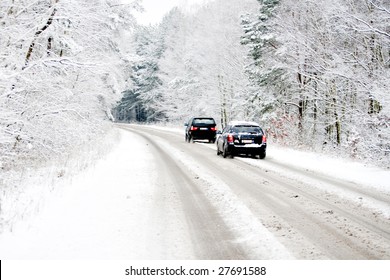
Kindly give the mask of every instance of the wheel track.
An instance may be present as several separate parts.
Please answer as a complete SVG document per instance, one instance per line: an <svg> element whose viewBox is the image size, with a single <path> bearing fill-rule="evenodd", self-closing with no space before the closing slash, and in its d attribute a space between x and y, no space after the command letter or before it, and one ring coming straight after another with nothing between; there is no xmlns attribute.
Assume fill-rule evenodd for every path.
<svg viewBox="0 0 390 280"><path fill-rule="evenodd" d="M318 196L312 194L313 188L301 182L287 182L276 174L237 160L228 160L216 157L211 149L206 148L201 145L184 143L180 136L172 132L158 131L148 128L141 128L149 133L165 138L169 136L174 145L192 156L199 162L216 172L217 176L232 188L238 196L245 200L251 210L259 215L265 215L264 207L268 209L268 213L273 212L280 218L284 220L284 224L290 224L295 232L308 232L306 227L311 226L311 231L315 233L321 233L323 238L317 238L320 236L310 236L310 234L303 234L305 238L312 239L312 243L318 243L326 258L346 259L367 259L390 258L390 250L387 246L380 253L375 245L375 239L381 239L390 244L389 221L380 218L375 221L366 215L356 216L354 208L344 204L342 208L338 206L334 197L322 195ZM348 235L348 230L352 235L359 235L359 230L372 237L373 241L368 241L371 245L358 242ZM275 198L281 202L291 207L300 218L293 220L287 209L275 204ZM328 183L340 183L340 180L334 180L327 176L320 176L318 180ZM308 204L315 205L320 213L306 213ZM243 170L249 172L251 178L240 178L239 173ZM337 251L329 247L329 241L337 244ZM229 178L225 178L226 170L237 173L234 175L230 174ZM268 199L259 199L263 193L268 194ZM223 162L226 168L215 168ZM350 182L341 184L350 188ZM188 150L191 145L196 148ZM311 180L315 175L310 174ZM299 188L293 184L300 184ZM374 198L381 199L381 195ZM213 158L208 155L213 153ZM257 182L268 182L263 184ZM262 204L259 208L257 204Z"/></svg>
<svg viewBox="0 0 390 280"><path fill-rule="evenodd" d="M139 135L149 142L154 150L156 151L155 156L158 163L163 169L160 178L167 177L172 181L177 191L182 202L183 209L192 239L192 242L196 257L200 259L247 259L245 252L238 244L234 242L234 237L217 212L204 196L197 183L193 180L194 176L190 177L187 172L180 167L171 156L167 153L148 135L142 132L127 127L123 128Z"/></svg>

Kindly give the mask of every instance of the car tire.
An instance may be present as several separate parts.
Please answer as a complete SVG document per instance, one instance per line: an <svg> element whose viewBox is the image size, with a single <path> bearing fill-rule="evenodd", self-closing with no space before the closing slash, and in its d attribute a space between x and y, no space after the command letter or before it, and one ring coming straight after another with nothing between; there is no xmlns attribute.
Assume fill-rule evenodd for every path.
<svg viewBox="0 0 390 280"><path fill-rule="evenodd" d="M222 155L225 159L227 156L227 150L224 144L223 148Z"/></svg>
<svg viewBox="0 0 390 280"><path fill-rule="evenodd" d="M261 159L264 159L266 156L266 152L264 151L265 152L261 152L259 155L260 160Z"/></svg>

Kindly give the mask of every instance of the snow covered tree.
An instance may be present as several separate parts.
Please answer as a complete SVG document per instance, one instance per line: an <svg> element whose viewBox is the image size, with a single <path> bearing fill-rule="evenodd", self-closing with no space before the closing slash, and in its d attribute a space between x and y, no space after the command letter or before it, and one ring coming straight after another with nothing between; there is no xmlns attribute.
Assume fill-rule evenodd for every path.
<svg viewBox="0 0 390 280"><path fill-rule="evenodd" d="M162 120L165 116L161 107L161 95L160 91L161 81L158 76L159 68L158 62L164 50L164 46L163 39L160 33L160 29L155 26L138 26L135 31L132 37L132 46L130 62L131 66L130 79L132 83L129 88L125 91L123 96L114 110L114 113L119 121L136 121L141 122Z"/></svg>
<svg viewBox="0 0 390 280"><path fill-rule="evenodd" d="M122 5L119 1L97 0L88 1L62 0L29 1L1 0L0 5L0 158L0 167L6 170L26 165L26 159L34 162L57 158L63 158L76 148L85 144L100 133L104 127L104 120L111 118L110 111L113 102L118 99L125 85L125 62L119 46L121 30L130 28L135 21L131 13L134 5Z"/></svg>
<svg viewBox="0 0 390 280"><path fill-rule="evenodd" d="M252 91L245 106L251 108L252 112L252 119L255 115L266 123L268 128L272 127L271 133L276 137L282 137L285 133L285 128L292 125L287 121L291 119L288 117L289 111L284 105L280 97L281 95L288 99L288 83L285 82L285 70L276 62L274 58L277 54L279 44L273 20L275 16L275 11L280 4L280 0L258 0L260 6L258 13L242 15L242 25L244 33L240 42L249 48L249 55L252 59L252 62L246 66L246 71L252 86Z"/></svg>
<svg viewBox="0 0 390 280"><path fill-rule="evenodd" d="M253 1L217 1L210 2L200 8L193 14L185 14L177 9L173 10L165 19L162 25L165 31L165 43L167 47L160 61L160 77L163 82L164 94L164 105L170 120L182 121L193 115L206 115L213 116L223 124L232 119L244 117L247 113L241 102L249 90L245 87L248 83L244 70L247 59L244 55L245 49L240 43L241 30L240 25L240 14L255 8Z"/></svg>
<svg viewBox="0 0 390 280"><path fill-rule="evenodd" d="M277 128L273 133L280 139L287 136L290 143L295 139L299 143L319 149L334 150L345 150L354 155L366 158L374 156L377 160L385 160L388 153L389 126L384 124L389 117L388 104L389 91L386 84L389 80L389 1L355 1L351 0L337 1L316 1L310 0L300 1L283 0L279 1L260 1L259 21L247 21L244 27L246 34L243 41L251 47L254 63L248 66L252 79L271 100L271 104L279 104L270 111L275 115L272 127ZM268 12L268 3L280 3L272 9L271 18ZM277 73L281 75L266 75L270 73Z"/></svg>

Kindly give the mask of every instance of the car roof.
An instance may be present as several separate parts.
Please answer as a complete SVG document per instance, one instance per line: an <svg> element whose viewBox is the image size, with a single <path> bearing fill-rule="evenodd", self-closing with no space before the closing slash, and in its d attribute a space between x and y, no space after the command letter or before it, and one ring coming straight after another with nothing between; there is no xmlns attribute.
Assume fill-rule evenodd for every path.
<svg viewBox="0 0 390 280"><path fill-rule="evenodd" d="M232 121L227 125L234 126L260 126L259 124L255 122L243 121Z"/></svg>

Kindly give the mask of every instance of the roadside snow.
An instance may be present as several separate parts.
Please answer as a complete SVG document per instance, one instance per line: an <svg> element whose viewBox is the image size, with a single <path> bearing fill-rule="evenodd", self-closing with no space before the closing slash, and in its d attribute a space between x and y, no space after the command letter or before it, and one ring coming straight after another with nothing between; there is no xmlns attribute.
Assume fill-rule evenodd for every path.
<svg viewBox="0 0 390 280"><path fill-rule="evenodd" d="M158 254L167 254L161 250L158 238L151 238L151 234L155 233L149 225L159 221L151 221L150 213L155 199L155 168L151 151L142 139L136 135L121 130L121 140L109 155L75 177L66 185L54 190L50 198L35 219L18 223L11 232L3 232L0 236L0 259L78 259L82 258L95 259L132 259L171 258L176 256L163 256ZM177 251L176 253L184 258L188 256L188 251ZM180 239L181 233L179 229L173 238Z"/></svg>
<svg viewBox="0 0 390 280"><path fill-rule="evenodd" d="M390 170L381 168L365 163L344 158L340 158L312 152L296 150L279 146L269 143L267 150L267 156L265 160L259 160L241 157L235 158L249 164L267 170L271 170L285 177L308 183L327 192L337 195L342 198L356 202L381 213L386 217L390 219L390 205L381 201L363 195L359 192L355 192L345 188L326 183L318 184L318 180L312 180L305 175L295 171L297 170L306 173L322 175L341 180L353 184L359 190L374 190L386 196L390 196ZM184 128L151 126L155 129L160 129L184 135ZM207 144L203 146L213 149L216 149L214 145Z"/></svg>
<svg viewBox="0 0 390 280"><path fill-rule="evenodd" d="M334 194L341 198L349 200L383 214L386 218L390 218L390 204L376 199L369 195L371 190L384 196L390 196L390 171L347 159L341 158L336 158L320 154L295 150L276 146L271 146L267 148L267 156L266 160L256 160L245 158L238 158L238 159L256 167L277 172L281 176L307 183L325 192ZM341 180L353 187L348 189L342 182L338 184L337 180ZM328 182L327 178L333 178L337 181L332 182ZM318 177L325 176L323 181L319 182Z"/></svg>
<svg viewBox="0 0 390 280"><path fill-rule="evenodd" d="M34 218L22 219L21 223L16 223L11 232L5 230L0 236L0 259L78 259L82 258L95 259L187 259L194 257L191 245L186 243L187 234L181 225L180 217L171 227L176 229L171 234L169 242L176 242L173 252L164 252L162 238L158 231L165 226L164 221L159 221L157 215L150 210L158 211L154 204L156 200L156 169L152 152L143 138L129 132L120 130L121 139L114 149L105 158L101 159L94 165L75 176L66 184L59 187L50 186L51 193L46 205L39 205L39 212ZM253 250L250 254L254 257L262 257L262 251L266 250L269 257L286 259L292 257L276 239L250 212L229 189L226 185L207 171L196 165L163 140L166 149L173 154L189 169L201 175L205 183L205 194L219 211L226 224L235 225L237 241L247 243ZM318 154L293 150L270 145L267 152L267 160L239 159L264 169L274 170L285 176L298 176L283 165L327 175L378 190L386 195L390 195L390 171L368 166L364 164ZM183 135L183 130L179 128L152 127ZM380 208L385 215L389 205L377 205L374 200L370 206ZM348 196L344 189L333 190L341 196ZM261 240L257 240L251 233L263 232ZM39 196L33 188L25 195ZM213 149L214 145L204 145ZM13 201L7 201L7 205L11 205ZM150 228L154 224L157 228Z"/></svg>
<svg viewBox="0 0 390 280"><path fill-rule="evenodd" d="M267 149L268 159L272 161L276 160L281 163L291 165L295 167L316 172L322 174L341 179L390 193L390 170L383 169L364 163L342 158L337 158L318 153L301 151L270 145Z"/></svg>

